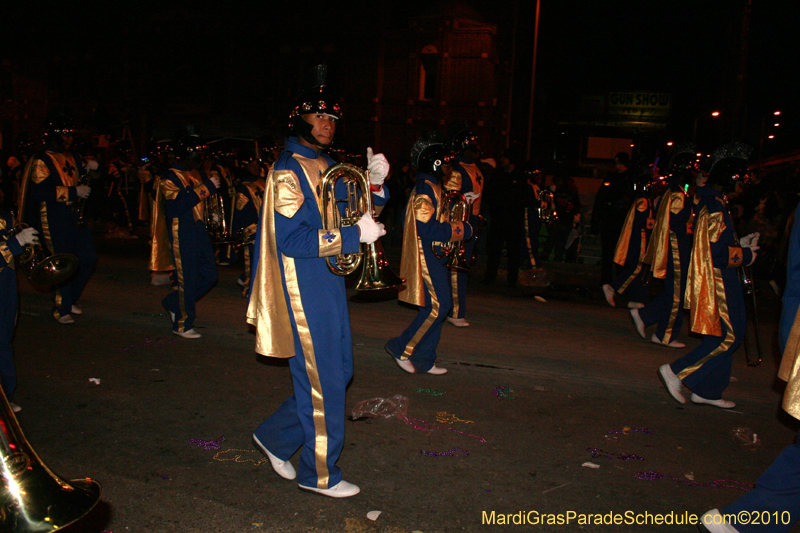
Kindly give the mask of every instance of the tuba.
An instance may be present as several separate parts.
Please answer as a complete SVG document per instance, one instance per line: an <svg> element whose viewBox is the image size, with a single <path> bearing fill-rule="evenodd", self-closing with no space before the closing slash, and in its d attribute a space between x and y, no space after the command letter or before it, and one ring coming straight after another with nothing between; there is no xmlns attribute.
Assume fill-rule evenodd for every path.
<svg viewBox="0 0 800 533"><path fill-rule="evenodd" d="M222 196L218 190L216 193L209 196L204 200L204 222L211 241L213 245L237 244L240 241L232 235L232 217L233 211ZM228 216L229 211L231 217L229 220Z"/></svg>
<svg viewBox="0 0 800 533"><path fill-rule="evenodd" d="M539 192L539 198L540 206L538 210L540 221L549 227L556 222L557 216L555 205L553 192L547 189L541 189Z"/></svg>
<svg viewBox="0 0 800 533"><path fill-rule="evenodd" d="M359 168L347 163L338 163L328 168L320 178L320 195L323 229L336 229L355 225L365 213L373 213L372 195L366 172ZM359 253L341 254L326 258L329 270L337 275L345 276L354 272L363 263L361 276L354 288L360 291L387 289L402 284L404 280L396 275L390 268L379 240L371 244L362 243ZM346 198L338 199L335 193L336 186L340 179L346 189Z"/></svg>
<svg viewBox="0 0 800 533"><path fill-rule="evenodd" d="M44 465L26 439L4 393L0 387L0 455L3 481L0 491L0 531L20 533L40 533L54 531L75 522L91 510L99 500L101 489L97 482L88 478L66 481L57 476Z"/></svg>
<svg viewBox="0 0 800 533"><path fill-rule="evenodd" d="M56 254L46 257L40 244L30 244L25 246L23 253L18 259L22 270L28 278L34 285L45 286L56 286L68 279L75 273L80 263L75 255L66 253ZM29 226L24 223L18 223L8 234L8 238L10 238Z"/></svg>
<svg viewBox="0 0 800 533"><path fill-rule="evenodd" d="M448 258L446 266L452 270L463 271L467 271L471 265L473 258L466 258L466 249L464 245L464 241L448 241L450 242L440 243L436 242L432 243L433 254L439 259ZM447 192L442 198L440 211L443 222L460 221L466 223L470 220L471 207L463 194L458 191L453 190ZM437 252L437 246L440 250Z"/></svg>

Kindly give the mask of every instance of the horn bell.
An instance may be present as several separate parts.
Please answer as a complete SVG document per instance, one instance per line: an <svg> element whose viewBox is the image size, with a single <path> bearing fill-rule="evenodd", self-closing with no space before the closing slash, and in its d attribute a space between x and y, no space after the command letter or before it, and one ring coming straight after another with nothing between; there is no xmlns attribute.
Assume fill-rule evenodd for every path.
<svg viewBox="0 0 800 533"><path fill-rule="evenodd" d="M89 478L66 481L57 476L44 465L26 439L4 393L0 387L0 454L2 474L2 486L0 490L0 531L19 533L38 533L54 531L75 522L89 512L100 499L101 489L97 482Z"/></svg>

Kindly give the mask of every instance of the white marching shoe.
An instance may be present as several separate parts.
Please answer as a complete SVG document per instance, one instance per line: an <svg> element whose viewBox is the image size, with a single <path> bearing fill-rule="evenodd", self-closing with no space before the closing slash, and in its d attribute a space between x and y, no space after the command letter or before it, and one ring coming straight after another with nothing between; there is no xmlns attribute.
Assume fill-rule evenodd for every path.
<svg viewBox="0 0 800 533"><path fill-rule="evenodd" d="M288 460L286 461L281 460L272 454L260 441L255 434L252 437L255 445L269 460L271 465L276 473L283 478L289 480L294 480L296 477L296 472L292 464Z"/></svg>
<svg viewBox="0 0 800 533"><path fill-rule="evenodd" d="M469 327L470 324L463 318L457 318L447 317L447 321L453 325L457 327Z"/></svg>
<svg viewBox="0 0 800 533"><path fill-rule="evenodd" d="M339 482L339 483L332 487L327 489L321 489L314 487L299 485L297 486L302 489L313 492L333 498L344 498L356 495L360 492L360 488L356 485L347 482L343 480Z"/></svg>
<svg viewBox="0 0 800 533"><path fill-rule="evenodd" d="M193 328L183 332L174 331L173 329L173 333L181 337L188 339L193 339L200 338L202 335L194 330L194 328Z"/></svg>
<svg viewBox="0 0 800 533"><path fill-rule="evenodd" d="M736 406L735 402L730 401L722 399L715 400L711 400L707 399L701 397L696 394L692 393L691 397L691 401L696 404L705 404L714 406L719 408L726 409L730 409Z"/></svg>
<svg viewBox="0 0 800 533"><path fill-rule="evenodd" d="M603 294L607 302L610 306L615 307L615 302L614 298L615 292L613 288L610 284L604 284L602 287Z"/></svg>
<svg viewBox="0 0 800 533"><path fill-rule="evenodd" d="M686 404L686 400L681 392L682 382L673 372L668 364L663 364L658 370L658 374L669 394L677 401L682 404Z"/></svg>

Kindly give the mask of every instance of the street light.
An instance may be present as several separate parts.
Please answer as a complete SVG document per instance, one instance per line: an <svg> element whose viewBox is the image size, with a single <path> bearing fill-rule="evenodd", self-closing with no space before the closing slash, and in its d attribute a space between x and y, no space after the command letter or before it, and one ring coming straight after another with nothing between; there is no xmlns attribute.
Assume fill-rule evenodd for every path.
<svg viewBox="0 0 800 533"><path fill-rule="evenodd" d="M694 119L693 136L693 142L697 142L697 134L698 120L706 116L716 117L720 116L720 111L714 111L709 113L704 113L698 116Z"/></svg>
<svg viewBox="0 0 800 533"><path fill-rule="evenodd" d="M759 142L759 154L758 158L759 160L758 167L760 168L762 163L762 159L763 147L764 139L767 138L771 140L775 138L774 134L767 135L766 128L766 123L768 118L773 117L777 117L781 115L781 110L776 110L770 114L766 115L762 118ZM777 122L773 122L773 127L779 127L781 123Z"/></svg>

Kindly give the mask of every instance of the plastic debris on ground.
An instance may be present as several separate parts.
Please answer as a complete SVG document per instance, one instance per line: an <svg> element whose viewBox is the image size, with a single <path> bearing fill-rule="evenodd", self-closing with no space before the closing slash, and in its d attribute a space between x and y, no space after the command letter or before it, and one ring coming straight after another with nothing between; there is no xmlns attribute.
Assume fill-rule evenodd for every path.
<svg viewBox="0 0 800 533"><path fill-rule="evenodd" d="M89 382L93 383L97 385L99 385L101 381L99 378L89 378Z"/></svg>
<svg viewBox="0 0 800 533"><path fill-rule="evenodd" d="M373 398L359 402L353 409L351 419L356 420L363 418L370 417L393 418L406 419L409 402L408 398L399 394L397 394L389 398Z"/></svg>
<svg viewBox="0 0 800 533"><path fill-rule="evenodd" d="M736 428L732 430L732 437L744 447L753 450L757 449L761 443L760 439L757 434L747 427L740 428Z"/></svg>
<svg viewBox="0 0 800 533"><path fill-rule="evenodd" d="M599 469L600 467L600 465L590 462L585 462L580 466L595 469Z"/></svg>
<svg viewBox="0 0 800 533"><path fill-rule="evenodd" d="M372 521L376 521L382 512L380 511L374 510L376 511L371 511L367 513L367 518Z"/></svg>

